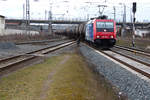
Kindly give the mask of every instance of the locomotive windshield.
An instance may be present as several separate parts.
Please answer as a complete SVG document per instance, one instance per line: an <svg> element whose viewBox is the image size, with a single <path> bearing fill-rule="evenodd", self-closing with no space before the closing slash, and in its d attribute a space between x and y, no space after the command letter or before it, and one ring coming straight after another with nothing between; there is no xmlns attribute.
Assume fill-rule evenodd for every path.
<svg viewBox="0 0 150 100"><path fill-rule="evenodd" d="M106 32L104 31L109 32L114 32L114 23L112 22L96 22L96 28L97 32Z"/></svg>

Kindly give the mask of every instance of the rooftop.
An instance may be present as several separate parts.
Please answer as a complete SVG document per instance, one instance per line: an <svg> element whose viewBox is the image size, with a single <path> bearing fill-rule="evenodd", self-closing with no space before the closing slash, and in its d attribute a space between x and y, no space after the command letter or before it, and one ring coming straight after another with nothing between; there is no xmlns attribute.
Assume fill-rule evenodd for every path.
<svg viewBox="0 0 150 100"><path fill-rule="evenodd" d="M0 16L0 17L5 18L5 16L1 15Z"/></svg>

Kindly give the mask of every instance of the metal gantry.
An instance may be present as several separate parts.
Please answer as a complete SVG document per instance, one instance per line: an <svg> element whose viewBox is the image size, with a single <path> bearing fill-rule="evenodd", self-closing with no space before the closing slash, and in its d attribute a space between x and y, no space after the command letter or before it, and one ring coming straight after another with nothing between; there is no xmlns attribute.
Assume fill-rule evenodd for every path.
<svg viewBox="0 0 150 100"><path fill-rule="evenodd" d="M105 7L108 7L105 5L98 5L99 9L99 13L101 17L104 11ZM102 7L102 11L101 9Z"/></svg>

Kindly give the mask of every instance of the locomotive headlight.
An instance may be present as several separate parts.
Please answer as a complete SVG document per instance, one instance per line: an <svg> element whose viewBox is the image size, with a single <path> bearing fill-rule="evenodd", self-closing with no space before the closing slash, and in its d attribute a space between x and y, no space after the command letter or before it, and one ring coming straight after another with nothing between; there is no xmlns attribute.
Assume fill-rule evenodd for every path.
<svg viewBox="0 0 150 100"><path fill-rule="evenodd" d="M113 38L113 36L110 36L110 38Z"/></svg>
<svg viewBox="0 0 150 100"><path fill-rule="evenodd" d="M97 38L100 38L100 36L97 36Z"/></svg>

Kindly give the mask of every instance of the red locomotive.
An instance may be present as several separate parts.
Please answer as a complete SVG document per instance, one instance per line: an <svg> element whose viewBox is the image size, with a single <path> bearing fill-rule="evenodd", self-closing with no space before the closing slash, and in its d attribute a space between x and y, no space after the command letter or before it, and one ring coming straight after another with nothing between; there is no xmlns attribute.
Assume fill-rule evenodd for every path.
<svg viewBox="0 0 150 100"><path fill-rule="evenodd" d="M86 25L85 39L88 41L89 41L97 45L97 46L106 47L113 47L111 46L115 45L116 41L116 24L114 20L106 19L97 18L90 20Z"/></svg>

